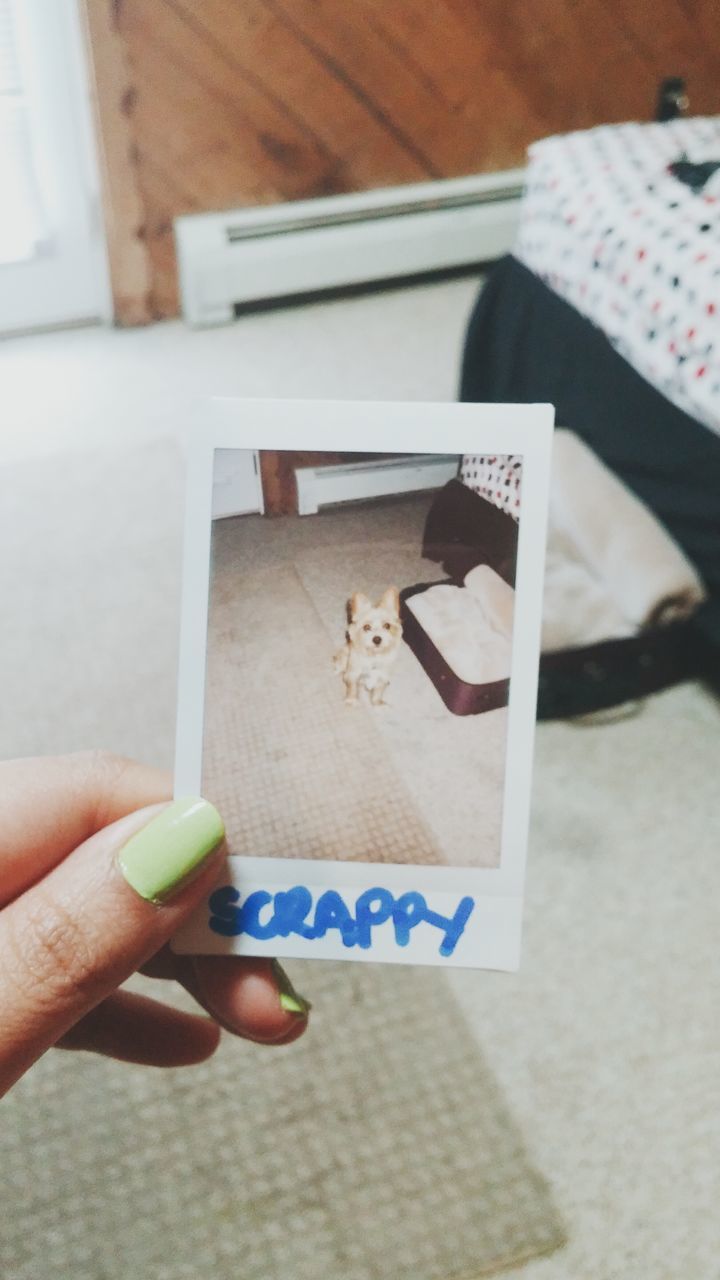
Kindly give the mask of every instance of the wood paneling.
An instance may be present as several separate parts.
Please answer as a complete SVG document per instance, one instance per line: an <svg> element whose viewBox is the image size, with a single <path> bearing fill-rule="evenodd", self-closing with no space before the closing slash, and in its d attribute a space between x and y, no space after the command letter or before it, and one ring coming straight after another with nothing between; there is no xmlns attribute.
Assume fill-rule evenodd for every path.
<svg viewBox="0 0 720 1280"><path fill-rule="evenodd" d="M504 0L196 0L87 0L106 168L109 217L112 230L116 305L121 321L139 314L172 315L178 306L171 219L180 213L302 198L510 167L522 163L527 145L542 135L599 123L651 117L659 79L675 73L687 76L693 112L720 112L720 47L715 0L540 0L511 4Z"/></svg>
<svg viewBox="0 0 720 1280"><path fill-rule="evenodd" d="M135 94L128 64L127 47L112 19L112 5L89 2L85 11L87 40L92 52L91 64L92 79L91 88L98 133L110 273L116 319L127 325L145 324L152 319L152 269L145 236L145 202L139 187L135 135L130 120Z"/></svg>
<svg viewBox="0 0 720 1280"><path fill-rule="evenodd" d="M297 488L294 469L302 467L335 465L366 460L379 455L367 453L292 451L277 451L261 450L260 455L261 478L266 516L297 515ZM386 454L382 457L403 456L394 454Z"/></svg>

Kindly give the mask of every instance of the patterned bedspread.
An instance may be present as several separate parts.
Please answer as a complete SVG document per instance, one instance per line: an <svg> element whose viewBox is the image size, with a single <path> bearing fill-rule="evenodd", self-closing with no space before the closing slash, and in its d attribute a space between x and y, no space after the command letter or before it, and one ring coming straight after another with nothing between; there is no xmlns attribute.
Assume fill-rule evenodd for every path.
<svg viewBox="0 0 720 1280"><path fill-rule="evenodd" d="M697 191L669 171L670 165L683 159L696 164L720 160L720 118L697 117L663 123L608 126L542 140L531 147L527 183L515 256L603 331L624 358L672 402L720 434L720 170L706 165L707 179Z"/></svg>
<svg viewBox="0 0 720 1280"><path fill-rule="evenodd" d="M469 488L509 515L518 523L519 519L521 500L522 460L521 455L464 455L461 462L460 479Z"/></svg>

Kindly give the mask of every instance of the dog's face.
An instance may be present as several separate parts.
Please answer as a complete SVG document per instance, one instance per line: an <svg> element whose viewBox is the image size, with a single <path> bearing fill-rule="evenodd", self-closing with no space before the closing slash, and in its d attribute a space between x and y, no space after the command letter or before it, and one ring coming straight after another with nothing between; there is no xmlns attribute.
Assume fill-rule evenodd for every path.
<svg viewBox="0 0 720 1280"><path fill-rule="evenodd" d="M356 593L350 598L348 613L349 618L348 635L351 646L369 656L387 655L394 651L400 643L402 635L402 627L399 614L399 596L396 587L390 587L385 592L377 604L373 605L370 599L362 593Z"/></svg>

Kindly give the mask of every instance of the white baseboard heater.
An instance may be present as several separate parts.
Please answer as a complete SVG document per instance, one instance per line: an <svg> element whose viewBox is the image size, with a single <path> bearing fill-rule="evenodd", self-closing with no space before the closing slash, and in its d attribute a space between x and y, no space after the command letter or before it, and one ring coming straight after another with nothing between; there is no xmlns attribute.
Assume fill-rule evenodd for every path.
<svg viewBox="0 0 720 1280"><path fill-rule="evenodd" d="M518 169L496 173L226 212L182 216L174 220L183 315L189 325L206 326L231 322L239 305L409 276L491 261L508 251L514 243L525 171Z"/></svg>
<svg viewBox="0 0 720 1280"><path fill-rule="evenodd" d="M317 514L320 506L440 488L457 475L461 455L448 454L444 455L410 455L405 457L388 459L383 458L345 464L295 469L299 515Z"/></svg>

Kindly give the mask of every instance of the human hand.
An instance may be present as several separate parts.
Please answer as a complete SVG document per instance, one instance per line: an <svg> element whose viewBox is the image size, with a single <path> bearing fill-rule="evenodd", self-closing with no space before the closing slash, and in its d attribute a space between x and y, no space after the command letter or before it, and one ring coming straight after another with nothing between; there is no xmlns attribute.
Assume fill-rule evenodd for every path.
<svg viewBox="0 0 720 1280"><path fill-rule="evenodd" d="M158 1066L179 1066L203 1061L217 1048L221 1027L258 1043L287 1044L305 1031L309 1005L294 992L280 967L268 959L175 956L165 944L212 887L224 854L222 825L215 810L203 800L168 806L170 780L164 772L104 753L84 753L68 756L0 762L0 1096L51 1046L92 1050L127 1061ZM179 980L211 1017L184 1013L157 1001L116 988L138 969L149 976Z"/></svg>

